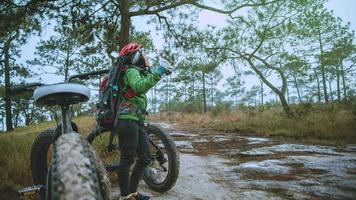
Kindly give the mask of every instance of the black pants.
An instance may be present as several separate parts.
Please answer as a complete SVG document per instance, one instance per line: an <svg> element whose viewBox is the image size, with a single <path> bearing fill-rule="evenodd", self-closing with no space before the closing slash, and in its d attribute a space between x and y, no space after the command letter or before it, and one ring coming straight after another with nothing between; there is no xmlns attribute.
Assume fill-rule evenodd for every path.
<svg viewBox="0 0 356 200"><path fill-rule="evenodd" d="M119 120L118 123L117 131L119 135L119 144L121 153L120 160L120 164L118 174L121 196L126 196L137 191L138 185L141 178L145 169L151 161L151 155L147 133L147 131L137 121L129 120ZM129 177L129 171L130 167L134 162L136 155L138 158L131 174L131 177Z"/></svg>

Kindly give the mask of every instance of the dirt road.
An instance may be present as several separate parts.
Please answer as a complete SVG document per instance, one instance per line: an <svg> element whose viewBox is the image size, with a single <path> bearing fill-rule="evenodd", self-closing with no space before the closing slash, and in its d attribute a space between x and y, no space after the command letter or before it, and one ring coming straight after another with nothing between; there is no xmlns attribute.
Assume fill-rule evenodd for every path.
<svg viewBox="0 0 356 200"><path fill-rule="evenodd" d="M356 145L352 144L339 147L301 144L267 138L243 136L235 133L219 133L207 130L182 128L178 126L161 123L160 125L173 136L180 153L181 168L180 175L176 184L171 190L163 194L156 193L149 190L143 182L140 187L141 192L152 195L154 199L210 199L214 200L221 199L287 199L356 199Z"/></svg>

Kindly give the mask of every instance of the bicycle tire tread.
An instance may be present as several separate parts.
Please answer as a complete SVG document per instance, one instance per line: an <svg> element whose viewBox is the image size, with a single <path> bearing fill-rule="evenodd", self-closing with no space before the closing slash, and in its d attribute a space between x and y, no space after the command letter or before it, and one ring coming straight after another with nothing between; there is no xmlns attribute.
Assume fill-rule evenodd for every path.
<svg viewBox="0 0 356 200"><path fill-rule="evenodd" d="M52 175L51 186L51 195L52 199L60 200L65 199L92 199L99 200L103 199L101 195L100 187L94 159L93 158L93 154L87 142L81 138L79 134L73 132L71 133L65 134L58 138L54 146Z"/></svg>
<svg viewBox="0 0 356 200"><path fill-rule="evenodd" d="M143 179L149 187L155 191L160 192L165 192L171 189L175 184L178 178L180 169L180 161L176 146L172 137L167 133L159 128L155 126L152 125L148 127L148 131L152 134L154 134L162 139L162 141L167 148L168 152L167 152L171 158L173 162L170 162L170 170L168 177L170 177L161 184L156 184L152 182L151 182L144 174Z"/></svg>

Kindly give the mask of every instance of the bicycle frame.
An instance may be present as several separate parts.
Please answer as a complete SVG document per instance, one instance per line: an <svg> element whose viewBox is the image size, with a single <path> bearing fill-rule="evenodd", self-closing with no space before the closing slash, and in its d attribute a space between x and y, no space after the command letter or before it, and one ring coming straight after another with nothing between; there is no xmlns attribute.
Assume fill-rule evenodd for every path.
<svg viewBox="0 0 356 200"><path fill-rule="evenodd" d="M73 132L72 122L71 105L70 104L66 105L60 105L61 113L61 117L60 121L61 127L60 131L57 125L57 130L54 134L54 140L58 139L62 134L66 134L72 132ZM64 82L68 83L72 82L74 78L75 79L85 80L91 78L91 76L96 76L104 74L108 74L109 70L100 70L76 75L70 77ZM35 87L42 86L45 84L37 83L32 83L30 84L25 84L20 86L16 86L11 89L12 94L17 94L24 92L33 91ZM156 159L164 172L169 171L163 164L168 161L164 157L160 148L149 138L150 143L156 151L156 155L154 159ZM36 192L36 193L40 191L45 190L45 185L34 185L36 186L29 187L19 191L20 197L25 197L30 194ZM113 131L110 131L110 136L107 148L109 152L115 150L119 145L113 144L113 140L115 135ZM110 166L106 166L107 171L117 170L117 164Z"/></svg>
<svg viewBox="0 0 356 200"><path fill-rule="evenodd" d="M71 123L71 118L72 118L70 110L70 106L61 106L61 120L62 128L61 133L63 134L68 133L73 131Z"/></svg>
<svg viewBox="0 0 356 200"><path fill-rule="evenodd" d="M66 105L62 105L60 106L61 112L61 121L60 119L61 126L61 130L56 131L55 140L61 136L59 135L66 134L72 132L73 132L72 122L72 116L70 108L71 108L70 104ZM10 88L11 93L10 94L11 96L16 95L27 92L33 92L35 88L46 85L42 83L28 83L30 84L25 84L14 86ZM24 188L18 191L18 195L19 194L21 199L25 199L35 193L39 193L41 191L45 190L45 186L43 185L35 185L30 187ZM77 78L80 79L89 79L90 76L100 75L103 74L108 73L109 70L101 70L99 71L95 71L87 73L79 74L72 76L66 81L64 82L68 83Z"/></svg>

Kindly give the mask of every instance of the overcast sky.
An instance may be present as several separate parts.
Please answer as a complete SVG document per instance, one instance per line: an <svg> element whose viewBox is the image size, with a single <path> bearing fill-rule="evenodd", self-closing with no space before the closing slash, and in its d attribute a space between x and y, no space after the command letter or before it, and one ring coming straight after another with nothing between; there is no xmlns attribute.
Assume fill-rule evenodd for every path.
<svg viewBox="0 0 356 200"><path fill-rule="evenodd" d="M350 22L352 30L356 30L356 0L330 0L326 5L327 8L334 11L335 16L340 17L345 23ZM214 25L218 27L222 27L226 25L225 20L227 16L209 11L202 11L199 16L199 27L203 27L209 24ZM47 29L45 29L41 37L35 37L31 38L27 44L23 46L22 51L22 55L20 59L20 62L33 58L36 46L40 39L45 39L49 37L53 32L49 26ZM147 17L135 17L132 22L138 30L143 31L151 31L151 35L156 46L158 48L162 47L163 40L160 33L155 31L155 29L150 25L146 24ZM253 85L257 84L257 80L255 76L250 76L245 79L247 87L248 88ZM61 80L53 76L43 76L43 81L47 83L55 83ZM231 74L232 70L228 67L223 67L222 71L225 78L226 78L228 74ZM222 88L223 80L219 84L219 88Z"/></svg>

